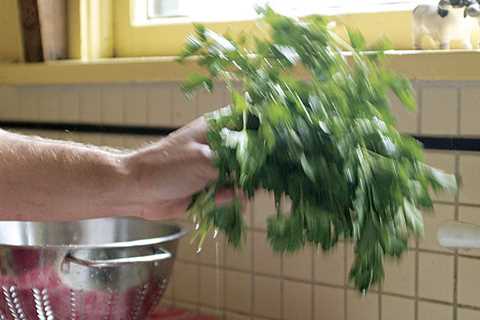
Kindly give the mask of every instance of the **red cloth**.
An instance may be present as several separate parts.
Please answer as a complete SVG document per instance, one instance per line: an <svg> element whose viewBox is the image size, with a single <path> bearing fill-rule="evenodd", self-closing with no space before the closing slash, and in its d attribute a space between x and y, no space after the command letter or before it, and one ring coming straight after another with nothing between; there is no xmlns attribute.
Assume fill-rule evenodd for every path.
<svg viewBox="0 0 480 320"><path fill-rule="evenodd" d="M162 308L157 310L153 315L149 317L149 320L216 320L216 318L211 316L202 315L195 313L173 308Z"/></svg>

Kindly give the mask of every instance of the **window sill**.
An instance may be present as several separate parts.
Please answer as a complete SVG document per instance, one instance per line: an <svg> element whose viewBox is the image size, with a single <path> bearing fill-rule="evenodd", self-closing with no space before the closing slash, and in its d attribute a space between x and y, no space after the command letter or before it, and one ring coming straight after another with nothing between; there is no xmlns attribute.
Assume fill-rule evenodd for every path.
<svg viewBox="0 0 480 320"><path fill-rule="evenodd" d="M135 82L182 81L192 72L201 72L201 70L193 61L187 62L183 65L178 64L173 57L151 57L147 58L122 58L98 60L94 62L67 61L36 64L22 64L0 63L0 85L47 85L70 84L89 84ZM453 51L391 51L387 53L388 58L387 63L395 70L414 80L480 80L480 50L467 51L461 50ZM306 74L298 68L297 73L300 77Z"/></svg>

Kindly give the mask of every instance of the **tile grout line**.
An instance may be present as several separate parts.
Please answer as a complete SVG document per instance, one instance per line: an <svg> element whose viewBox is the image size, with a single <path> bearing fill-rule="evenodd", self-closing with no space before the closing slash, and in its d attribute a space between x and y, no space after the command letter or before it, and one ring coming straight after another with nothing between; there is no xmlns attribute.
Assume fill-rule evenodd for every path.
<svg viewBox="0 0 480 320"><path fill-rule="evenodd" d="M152 124L151 123L152 116L151 113L152 102L151 101L151 93L153 89L154 87L155 89L155 84L152 84L148 86L145 91L146 109L146 119L145 123L148 125Z"/></svg>
<svg viewBox="0 0 480 320"><path fill-rule="evenodd" d="M174 105L174 96L175 84L169 84L167 89L169 93L168 96L169 104L168 102L169 110L169 115L170 117L169 122L172 127L176 126L175 125Z"/></svg>
<svg viewBox="0 0 480 320"><path fill-rule="evenodd" d="M252 248L250 253L251 257L251 261L250 265L251 271L250 270L251 280L251 288L252 292L251 296L250 315L250 319L252 320L254 319L255 307L255 280L254 263L254 259L255 245L254 247L255 232L249 230L248 233L250 233L250 239Z"/></svg>
<svg viewBox="0 0 480 320"><path fill-rule="evenodd" d="M449 307L453 307L453 304L449 302L426 298L419 298L418 301L425 302ZM415 299L414 297L401 294L391 293L384 292L383 295L390 297L395 297L409 300L414 301ZM474 311L480 311L480 306L476 306L463 304L459 304L459 307ZM247 314L238 310L230 309L225 309L228 311L241 314ZM200 306L212 309L215 307L207 304L200 303ZM192 305L192 303L188 301L180 300L179 303L186 303ZM164 298L164 300L171 302L173 300ZM262 318L269 318L266 316L262 316ZM355 289L349 289L352 291Z"/></svg>
<svg viewBox="0 0 480 320"><path fill-rule="evenodd" d="M198 269L197 271L198 277L198 287L197 291L198 297L198 311L200 314L200 309L201 291L201 271L200 264L197 265ZM198 103L198 95L195 95L194 100L194 106L195 110L194 114L196 119L198 116L198 108L199 110ZM200 258L198 255L197 260L200 260ZM218 254L217 252L216 250L216 254ZM218 281L218 279L215 280Z"/></svg>
<svg viewBox="0 0 480 320"><path fill-rule="evenodd" d="M419 318L419 263L420 265L419 256L419 252L420 254L419 247L419 241L417 237L416 241L415 260L415 264L414 285L414 295L415 299L414 304L414 312L415 314L414 319L417 320L422 320L420 319Z"/></svg>
<svg viewBox="0 0 480 320"><path fill-rule="evenodd" d="M344 320L348 320L348 278L347 274L348 264L348 256L347 258L348 252L348 248L351 244L353 247L353 244L349 242L344 245L344 266L343 270L344 280L343 288L344 294L344 302L343 306L344 312Z"/></svg>
<svg viewBox="0 0 480 320"><path fill-rule="evenodd" d="M383 294L383 287L381 283L379 285L378 302L378 319L381 320L382 320L382 310L383 304L382 306Z"/></svg>
<svg viewBox="0 0 480 320"><path fill-rule="evenodd" d="M415 297L414 308L415 315L414 319L417 320L422 320L420 319L419 318L419 270L420 260L419 241L417 238L416 242L415 259L415 273L414 277L415 277L414 283L415 283L414 293Z"/></svg>
<svg viewBox="0 0 480 320"><path fill-rule="evenodd" d="M454 252L454 258L453 291L453 320L457 320L458 316L458 265L459 261L458 252L457 248ZM458 135L460 136L461 130L462 99L462 95L461 88L457 88L457 126L456 130ZM459 219L459 190L455 194L454 201L455 205L454 210L454 218L457 222ZM459 152L455 152L455 167L454 171L456 176L459 177L460 168L459 164L460 162L460 158Z"/></svg>
<svg viewBox="0 0 480 320"><path fill-rule="evenodd" d="M227 282L227 276L225 268L226 264L226 242L227 242L225 238L221 238L224 240L222 241L223 245L222 262L221 266L219 266L220 270L223 274L223 304L222 308L223 318L225 320L226 318L226 302Z"/></svg>
<svg viewBox="0 0 480 320"><path fill-rule="evenodd" d="M454 272L453 279L454 283L453 290L453 320L458 320L458 272L459 256L458 249L454 249ZM455 199L454 218L457 222L459 219L459 204L458 206L459 198L459 191L457 191L455 195ZM455 158L455 175L458 176L460 171L460 157L459 153L456 153Z"/></svg>
<svg viewBox="0 0 480 320"><path fill-rule="evenodd" d="M201 292L200 294L201 288L201 272L200 274L201 269L200 264L196 264L197 280L197 286L198 284L197 291L197 300L196 305L197 309L197 313L200 314L200 308ZM197 260L199 260L199 255L197 252Z"/></svg>
<svg viewBox="0 0 480 320"><path fill-rule="evenodd" d="M281 298L282 303L280 311L280 318L283 319L284 317L284 309L283 311L284 303L283 299L284 295L284 271L285 257L285 253L282 253L280 256L280 294L282 298L282 300ZM282 199L280 205L282 209L285 204L283 201Z"/></svg>
<svg viewBox="0 0 480 320"><path fill-rule="evenodd" d="M415 269L414 276L414 320L420 320L419 317L419 241L418 236L415 242L415 256L414 265ZM417 129L420 135L422 131L423 107L423 89L421 85L416 88L418 100L417 102L418 108L418 116Z"/></svg>
<svg viewBox="0 0 480 320"><path fill-rule="evenodd" d="M222 242L223 245L222 262L220 266L217 266L219 269L223 274L223 294L222 315L222 319L225 320L227 319L226 308L227 310L226 302L227 282L227 277L225 268L226 266L227 246L227 239L222 237L223 241ZM226 100L226 98L224 94L222 94L222 104L224 104Z"/></svg>
<svg viewBox="0 0 480 320"><path fill-rule="evenodd" d="M311 278L312 280L310 285L311 289L311 293L310 297L311 301L311 310L310 320L314 320L315 319L314 315L315 311L315 288L314 284L316 279L315 275L316 265L315 259L318 253L318 249L314 246L312 246L312 257L311 268L312 266L311 274Z"/></svg>
<svg viewBox="0 0 480 320"><path fill-rule="evenodd" d="M226 278L226 273L223 267L223 259L225 255L225 242L224 237L215 239L215 257L216 261L215 266L216 279L219 283L216 286L216 293L217 295L215 308L216 312L220 314L220 319L225 319L225 294L226 290L225 286Z"/></svg>
<svg viewBox="0 0 480 320"><path fill-rule="evenodd" d="M422 132L422 128L421 126L423 115L422 109L423 111L422 105L423 93L422 89L417 86L416 84L415 89L417 96L417 130L418 134L421 134Z"/></svg>
<svg viewBox="0 0 480 320"><path fill-rule="evenodd" d="M284 266L283 268L284 262L284 256L283 252L280 256L280 294L281 298L280 315L280 319L284 319L284 303L285 305L284 296Z"/></svg>
<svg viewBox="0 0 480 320"><path fill-rule="evenodd" d="M457 136L461 136L461 125L462 107L461 109L462 103L462 93L460 88L457 88L457 121L456 126L457 126L456 130Z"/></svg>

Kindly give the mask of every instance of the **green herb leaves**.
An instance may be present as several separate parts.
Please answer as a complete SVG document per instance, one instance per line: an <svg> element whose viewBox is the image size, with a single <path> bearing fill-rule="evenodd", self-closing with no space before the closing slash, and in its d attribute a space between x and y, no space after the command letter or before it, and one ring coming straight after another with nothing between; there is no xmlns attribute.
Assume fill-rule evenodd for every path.
<svg viewBox="0 0 480 320"><path fill-rule="evenodd" d="M217 157L216 164L220 172L219 180L194 197L189 213L197 225L196 235L201 244L206 235L215 230L223 231L231 245L240 246L245 229L239 201L223 207L215 207L215 191L228 186L241 190L251 199L259 188L274 193L277 212L268 219L268 238L274 251L293 252L309 244L329 250L340 240L353 241L355 256L349 277L358 289L364 291L383 279L383 260L385 256L399 257L407 248L408 238L423 233L421 209L433 207L429 190L456 190L455 178L423 164L421 146L413 139L400 134L395 128L388 97L392 91L407 108L414 109L415 101L409 81L384 67L381 52L364 54L365 40L358 32L349 32L351 44L346 43L330 30L324 18L315 16L298 21L277 14L268 8L263 8L264 22L270 33L270 41L247 36L240 42L216 34L202 26L197 26L196 35L190 38L181 59L196 55L199 65L206 67L208 76L193 76L184 87L189 92L197 88L212 89L215 81L223 81L232 95L232 106L207 115L209 126L208 140ZM311 76L308 81L295 77L294 69L300 66ZM288 199L292 207L283 207L281 199ZM344 50L351 52L351 61L345 59Z"/></svg>

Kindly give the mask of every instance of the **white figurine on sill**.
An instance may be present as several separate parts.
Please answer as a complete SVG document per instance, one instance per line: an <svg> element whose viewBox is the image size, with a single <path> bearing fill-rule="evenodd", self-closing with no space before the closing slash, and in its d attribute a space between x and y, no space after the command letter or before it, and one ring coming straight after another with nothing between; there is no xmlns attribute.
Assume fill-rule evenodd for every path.
<svg viewBox="0 0 480 320"><path fill-rule="evenodd" d="M441 0L437 6L433 5L420 5L415 8L413 12L413 27L414 45L415 49L422 49L422 38L427 35L431 37L434 41L438 43L440 49L449 49L451 41L461 41L465 49L472 49L472 34L475 26L474 19L467 15L466 8L475 0Z"/></svg>
<svg viewBox="0 0 480 320"><path fill-rule="evenodd" d="M468 16L475 18L478 22L480 25L480 6L479 2L475 1L473 1L473 3L469 5L466 9L466 12ZM480 44L479 45L480 47Z"/></svg>

